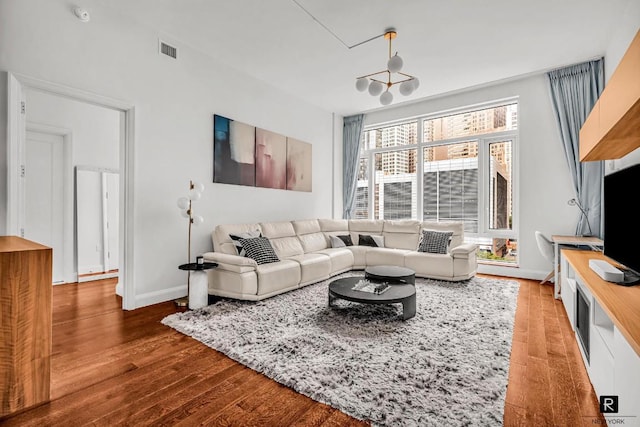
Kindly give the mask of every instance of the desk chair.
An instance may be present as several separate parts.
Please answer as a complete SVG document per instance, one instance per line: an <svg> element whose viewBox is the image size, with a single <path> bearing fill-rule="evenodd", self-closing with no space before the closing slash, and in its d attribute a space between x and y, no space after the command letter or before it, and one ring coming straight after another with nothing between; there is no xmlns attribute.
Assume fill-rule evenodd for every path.
<svg viewBox="0 0 640 427"><path fill-rule="evenodd" d="M535 231L535 235L537 244L540 251L544 258L551 263L554 268L539 284L543 284L550 281L550 279L554 277L555 271L555 266L554 245L552 241L539 231Z"/></svg>

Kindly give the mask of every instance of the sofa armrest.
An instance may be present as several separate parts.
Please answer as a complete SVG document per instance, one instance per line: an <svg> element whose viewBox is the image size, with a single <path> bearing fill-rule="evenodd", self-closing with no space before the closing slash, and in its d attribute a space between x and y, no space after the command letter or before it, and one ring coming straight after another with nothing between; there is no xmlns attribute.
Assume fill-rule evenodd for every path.
<svg viewBox="0 0 640 427"><path fill-rule="evenodd" d="M204 260L207 261L218 263L218 268L239 272L252 271L256 269L258 265L256 261L247 257L216 252L208 252L203 254Z"/></svg>
<svg viewBox="0 0 640 427"><path fill-rule="evenodd" d="M477 245L475 244L462 244L450 250L450 254L455 258L468 258L470 254L475 252L477 249Z"/></svg>

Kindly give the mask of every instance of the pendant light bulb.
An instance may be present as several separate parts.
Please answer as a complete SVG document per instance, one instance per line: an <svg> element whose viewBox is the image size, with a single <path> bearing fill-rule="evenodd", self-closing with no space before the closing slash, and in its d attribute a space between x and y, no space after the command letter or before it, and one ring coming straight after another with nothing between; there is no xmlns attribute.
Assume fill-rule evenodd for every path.
<svg viewBox="0 0 640 427"><path fill-rule="evenodd" d="M367 78L363 77L356 79L356 89L361 92L363 92L367 89L369 85L369 81Z"/></svg>
<svg viewBox="0 0 640 427"><path fill-rule="evenodd" d="M377 96L383 92L384 88L383 84L377 81L371 81L368 88L369 94L373 96Z"/></svg>
<svg viewBox="0 0 640 427"><path fill-rule="evenodd" d="M402 69L403 63L403 61L401 57L397 55L397 53L389 59L387 65L388 70L391 72L398 72Z"/></svg>
<svg viewBox="0 0 640 427"><path fill-rule="evenodd" d="M387 90L380 96L380 101L382 105L389 105L393 100L393 94Z"/></svg>
<svg viewBox="0 0 640 427"><path fill-rule="evenodd" d="M412 80L408 80L403 82L400 84L399 90L402 95L407 96L411 94L413 92L414 88Z"/></svg>

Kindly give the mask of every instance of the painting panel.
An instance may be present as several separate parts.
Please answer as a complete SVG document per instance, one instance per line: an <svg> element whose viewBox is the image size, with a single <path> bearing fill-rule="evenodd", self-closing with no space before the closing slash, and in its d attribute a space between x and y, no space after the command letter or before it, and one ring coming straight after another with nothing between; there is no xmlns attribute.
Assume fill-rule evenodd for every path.
<svg viewBox="0 0 640 427"><path fill-rule="evenodd" d="M295 191L312 192L312 145L292 138L287 138L287 189Z"/></svg>
<svg viewBox="0 0 640 427"><path fill-rule="evenodd" d="M282 135L259 128L256 128L256 147L255 151L256 167L255 186L260 187L279 189L286 189L286 137Z"/></svg>
<svg viewBox="0 0 640 427"><path fill-rule="evenodd" d="M214 139L213 162L213 182L218 183L255 186L255 127L218 115L214 115Z"/></svg>

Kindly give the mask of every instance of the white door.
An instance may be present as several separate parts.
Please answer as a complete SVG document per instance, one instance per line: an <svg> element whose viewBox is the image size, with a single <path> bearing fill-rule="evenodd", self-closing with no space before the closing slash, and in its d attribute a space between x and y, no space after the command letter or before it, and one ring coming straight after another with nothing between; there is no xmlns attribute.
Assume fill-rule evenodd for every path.
<svg viewBox="0 0 640 427"><path fill-rule="evenodd" d="M64 190L63 179L64 163L63 136L27 131L26 135L25 152L24 197L24 238L53 248L53 283L64 282Z"/></svg>
<svg viewBox="0 0 640 427"><path fill-rule="evenodd" d="M119 174L109 172L105 172L106 194L106 209L107 249L106 253L107 255L105 263L106 265L105 271L109 271L118 270L119 254Z"/></svg>

